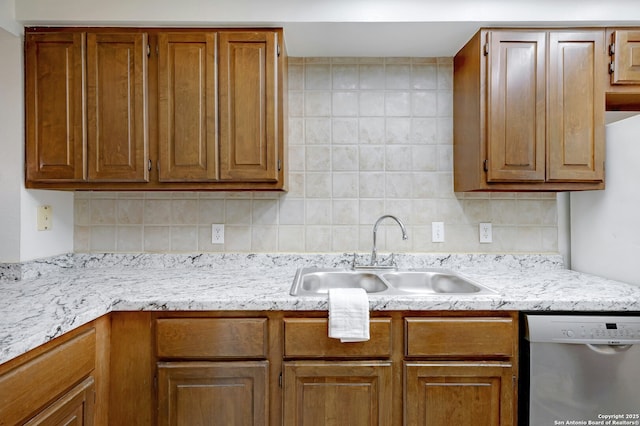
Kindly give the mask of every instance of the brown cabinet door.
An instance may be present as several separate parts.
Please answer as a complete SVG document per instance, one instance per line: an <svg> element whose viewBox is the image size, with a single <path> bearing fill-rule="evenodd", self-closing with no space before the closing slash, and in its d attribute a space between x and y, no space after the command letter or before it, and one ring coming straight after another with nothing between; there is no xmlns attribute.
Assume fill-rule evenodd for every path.
<svg viewBox="0 0 640 426"><path fill-rule="evenodd" d="M230 425L247 426L268 425L268 361L237 362L179 362L158 364L158 424L162 426L226 426Z"/></svg>
<svg viewBox="0 0 640 426"><path fill-rule="evenodd" d="M148 181L147 59L147 51L148 47L146 34L130 33L105 33L101 34L89 33L87 37L87 82L88 152L88 175L90 181L135 182Z"/></svg>
<svg viewBox="0 0 640 426"><path fill-rule="evenodd" d="M82 382L56 401L49 407L25 424L25 426L90 426L94 424L94 379L91 376Z"/></svg>
<svg viewBox="0 0 640 426"><path fill-rule="evenodd" d="M288 426L304 425L309 426L340 425L359 426L384 426L392 424L392 368L390 362L362 361L339 362L335 361L298 361L284 363L284 406L283 425Z"/></svg>
<svg viewBox="0 0 640 426"><path fill-rule="evenodd" d="M216 43L216 33L172 33L158 35L159 55L158 73L159 143L159 155L160 161L159 180L165 182L188 182L213 181L217 178L216 155L217 142Z"/></svg>
<svg viewBox="0 0 640 426"><path fill-rule="evenodd" d="M25 43L26 163L26 181L82 181L85 177L84 149L85 145L84 102L84 81L83 62L85 46L85 33L30 33L26 35Z"/></svg>
<svg viewBox="0 0 640 426"><path fill-rule="evenodd" d="M221 32L220 37L219 67L220 121L220 176L222 180L229 180L251 182L275 182L278 178L278 128L277 113L278 109L277 82L277 41L275 32Z"/></svg>
<svg viewBox="0 0 640 426"><path fill-rule="evenodd" d="M527 32L492 31L489 35L489 41L487 71L488 98L487 115L487 155L488 163L487 182L532 182L545 180L545 93L546 89L545 66L545 31Z"/></svg>
<svg viewBox="0 0 640 426"><path fill-rule="evenodd" d="M551 32L549 36L548 114L548 140L547 144L548 162L547 181L604 181L605 102L604 83L605 62L604 31L583 31L581 32Z"/></svg>
<svg viewBox="0 0 640 426"><path fill-rule="evenodd" d="M617 30L612 33L613 53L613 71L611 75L611 85L635 84L636 85L640 84L640 30Z"/></svg>
<svg viewBox="0 0 640 426"><path fill-rule="evenodd" d="M426 425L433 426L466 425L491 426L510 426L515 424L514 415L514 394L512 368L510 364L495 363L451 362L416 363L405 362L405 397L404 404L405 425L410 426Z"/></svg>

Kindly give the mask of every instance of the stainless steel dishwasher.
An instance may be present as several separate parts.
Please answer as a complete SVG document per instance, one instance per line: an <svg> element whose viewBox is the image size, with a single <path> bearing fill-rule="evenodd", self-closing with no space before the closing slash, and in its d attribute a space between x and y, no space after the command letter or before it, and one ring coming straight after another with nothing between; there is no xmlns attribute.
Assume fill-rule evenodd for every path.
<svg viewBox="0 0 640 426"><path fill-rule="evenodd" d="M521 375L522 382L520 398L525 400L521 408L520 424L533 426L562 425L640 425L640 316L548 315L527 314L523 316L526 328L522 348L521 366L523 374L528 373L528 381Z"/></svg>

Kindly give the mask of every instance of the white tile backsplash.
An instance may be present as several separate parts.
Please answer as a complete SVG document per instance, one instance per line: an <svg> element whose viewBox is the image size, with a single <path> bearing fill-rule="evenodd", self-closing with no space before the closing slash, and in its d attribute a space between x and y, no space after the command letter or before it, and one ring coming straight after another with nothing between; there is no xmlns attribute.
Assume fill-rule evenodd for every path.
<svg viewBox="0 0 640 426"><path fill-rule="evenodd" d="M258 192L77 192L75 199L75 251L83 252L370 252L373 224L382 214L396 214L407 226L410 240L404 241L396 224L383 222L378 235L378 246L381 251L411 252L558 252L557 206L555 194L521 193L453 194L452 159L453 128L452 117L452 58L290 58L288 88L288 193ZM478 222L493 223L493 244L478 244ZM431 243L431 221L444 221L446 242ZM211 244L211 223L225 223L225 244Z"/></svg>

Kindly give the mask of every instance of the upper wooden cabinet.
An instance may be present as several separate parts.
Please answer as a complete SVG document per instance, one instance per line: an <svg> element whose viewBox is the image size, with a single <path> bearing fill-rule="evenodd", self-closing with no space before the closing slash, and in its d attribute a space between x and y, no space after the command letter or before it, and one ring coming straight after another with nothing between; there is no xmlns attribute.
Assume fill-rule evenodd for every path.
<svg viewBox="0 0 640 426"><path fill-rule="evenodd" d="M605 98L603 80L605 69L604 31L481 30L457 53L454 63L454 191L551 191L599 189L604 188L604 124Z"/></svg>
<svg viewBox="0 0 640 426"><path fill-rule="evenodd" d="M138 33L112 34L73 32L33 33L27 32L26 37L26 96L26 177L28 186L33 183L57 183L74 188L79 182L144 182L148 180L147 81L147 35Z"/></svg>
<svg viewBox="0 0 640 426"><path fill-rule="evenodd" d="M612 85L622 85L627 84L640 85L640 28L633 30L609 30L610 40L610 54L612 57L610 73L612 78L610 80Z"/></svg>
<svg viewBox="0 0 640 426"><path fill-rule="evenodd" d="M217 103L216 80L217 71L216 60L216 33L163 33L158 36L158 105L159 181L164 182L200 182L215 181L218 177L218 169L216 165L217 143Z"/></svg>
<svg viewBox="0 0 640 426"><path fill-rule="evenodd" d="M610 28L606 33L609 57L609 72L607 84L607 110L623 110L638 111L640 107L640 28Z"/></svg>
<svg viewBox="0 0 640 426"><path fill-rule="evenodd" d="M286 60L281 29L248 30L185 29L27 28L25 41L26 121L26 186L30 188L124 190L279 190L285 189L284 154L284 92L286 84Z"/></svg>
<svg viewBox="0 0 640 426"><path fill-rule="evenodd" d="M85 100L84 93L85 81L84 62L86 46L86 38L84 33L52 33L42 34L26 33L25 41L26 163L26 182L76 182L86 180L86 127L84 119Z"/></svg>
<svg viewBox="0 0 640 426"><path fill-rule="evenodd" d="M100 34L88 33L86 66L87 78L87 116L88 120L87 133L88 181L93 182L147 182L148 175L147 75L147 34Z"/></svg>
<svg viewBox="0 0 640 426"><path fill-rule="evenodd" d="M545 181L545 168L546 114L545 110L546 88L545 68L546 46L544 33L527 33L491 32L489 36L487 72L487 140L487 182Z"/></svg>
<svg viewBox="0 0 640 426"><path fill-rule="evenodd" d="M276 140L279 127L277 109L277 103L269 102L270 99L277 99L278 88L276 58L277 42L275 32L248 33L221 33L220 38L220 73L219 77L220 97L220 130L221 180L258 181L277 181L280 165Z"/></svg>

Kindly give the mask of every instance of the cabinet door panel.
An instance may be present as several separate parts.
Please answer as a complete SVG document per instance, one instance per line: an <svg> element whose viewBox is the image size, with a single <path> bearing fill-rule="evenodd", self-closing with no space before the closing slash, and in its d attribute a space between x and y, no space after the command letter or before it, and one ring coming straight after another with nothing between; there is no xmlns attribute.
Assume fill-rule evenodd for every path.
<svg viewBox="0 0 640 426"><path fill-rule="evenodd" d="M85 178L84 155L85 139L84 112L84 80L83 61L85 49L85 33L53 33L33 34L26 34L25 46L26 120L26 176L28 181L80 181Z"/></svg>
<svg viewBox="0 0 640 426"><path fill-rule="evenodd" d="M268 425L268 362L194 362L158 363L158 424L176 426L226 426L230 425L249 426Z"/></svg>
<svg viewBox="0 0 640 426"><path fill-rule="evenodd" d="M55 347L30 361L15 368L0 376L0 425L10 425L17 424L51 402L56 398L88 376L96 367L96 328L90 328L79 335ZM51 368L58 365L60 368Z"/></svg>
<svg viewBox="0 0 640 426"><path fill-rule="evenodd" d="M640 84L640 31L623 30L613 31L614 55L614 69L611 75L611 84L615 85L628 84Z"/></svg>
<svg viewBox="0 0 640 426"><path fill-rule="evenodd" d="M417 363L405 363L405 399L404 404L405 424L411 426L423 425L428 426L465 425L494 426L509 426L514 424L514 410L512 368L510 364L458 363Z"/></svg>
<svg viewBox="0 0 640 426"><path fill-rule="evenodd" d="M89 181L147 181L148 177L147 84L147 34L89 34L87 36L87 60L88 94L87 98L88 133Z"/></svg>
<svg viewBox="0 0 640 426"><path fill-rule="evenodd" d="M220 102L220 157L221 179L243 181L276 181L278 176L277 163L277 68L277 51L276 34L271 32L240 33L228 32L220 34L220 76L219 80Z"/></svg>
<svg viewBox="0 0 640 426"><path fill-rule="evenodd" d="M90 376L42 412L25 424L25 426L88 426L93 425L94 421L93 411L94 405L94 378Z"/></svg>
<svg viewBox="0 0 640 426"><path fill-rule="evenodd" d="M572 33L554 32L550 34L549 52L548 157L549 166L547 180L552 181L602 181L604 177L604 162L605 102L603 74L605 68L604 35L602 31Z"/></svg>
<svg viewBox="0 0 640 426"><path fill-rule="evenodd" d="M544 181L545 175L545 32L502 32L496 31L489 34L490 44L488 59L488 94L487 124L488 137L487 156L489 161L487 178L488 182L511 181Z"/></svg>
<svg viewBox="0 0 640 426"><path fill-rule="evenodd" d="M319 361L315 362L284 362L284 426L304 425L309 426L335 426L342 425L357 426L392 425L391 403L392 397L392 374L390 362L350 362Z"/></svg>
<svg viewBox="0 0 640 426"><path fill-rule="evenodd" d="M216 50L216 33L173 33L159 35L159 140L160 166L159 177L160 181L187 181L191 182L216 180L217 175L216 159L217 131L216 66L215 62Z"/></svg>

